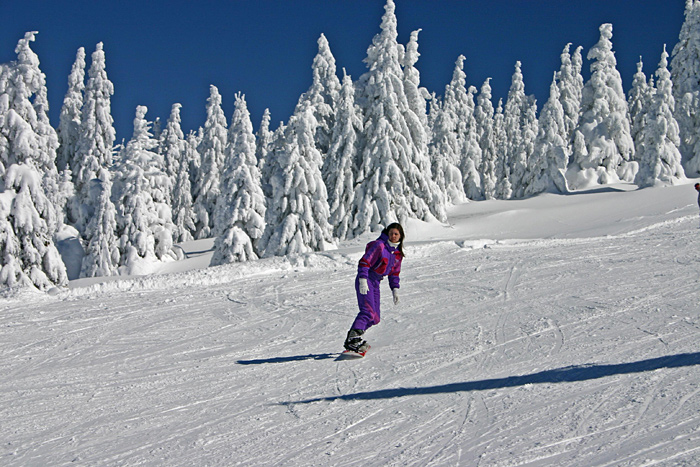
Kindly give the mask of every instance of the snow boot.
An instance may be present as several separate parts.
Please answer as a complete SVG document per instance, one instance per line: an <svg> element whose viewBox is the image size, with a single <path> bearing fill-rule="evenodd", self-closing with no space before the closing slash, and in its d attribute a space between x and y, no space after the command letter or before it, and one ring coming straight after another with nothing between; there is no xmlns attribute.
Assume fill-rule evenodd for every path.
<svg viewBox="0 0 700 467"><path fill-rule="evenodd" d="M364 353L369 347L368 343L360 338L364 334L364 330L356 329L351 329L348 333L346 339L344 343L344 349L359 353Z"/></svg>

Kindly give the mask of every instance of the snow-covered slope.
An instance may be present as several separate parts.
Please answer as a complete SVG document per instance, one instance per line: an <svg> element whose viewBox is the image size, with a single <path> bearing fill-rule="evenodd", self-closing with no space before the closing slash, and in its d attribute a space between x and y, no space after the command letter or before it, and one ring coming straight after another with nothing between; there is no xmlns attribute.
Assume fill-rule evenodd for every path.
<svg viewBox="0 0 700 467"><path fill-rule="evenodd" d="M352 280L365 242L375 235L344 243L338 250L294 258L277 258L205 269L211 244L183 245L191 259L166 265L159 275L98 282L73 281L70 289L49 295L28 292L6 296L0 303L0 464L10 466L43 465L427 465L502 466L525 465L700 465L700 311L700 235L696 194L691 185L640 190L624 185L566 196L545 195L525 200L470 203L452 208L447 226L414 222L408 225L400 304L394 307L385 293L382 323L366 335L374 347L364 360L336 361L345 334L357 311Z"/></svg>

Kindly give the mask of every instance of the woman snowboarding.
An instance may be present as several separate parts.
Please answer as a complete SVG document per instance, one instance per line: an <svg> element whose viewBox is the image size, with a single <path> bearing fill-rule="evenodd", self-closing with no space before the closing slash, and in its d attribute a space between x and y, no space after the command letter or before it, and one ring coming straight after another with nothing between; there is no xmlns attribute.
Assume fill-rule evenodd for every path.
<svg viewBox="0 0 700 467"><path fill-rule="evenodd" d="M380 283L385 276L389 276L389 285L392 292L394 304L398 304L399 275L404 255L403 251L404 231L400 223L392 223L384 229L378 239L367 244L365 253L359 262L355 285L358 300L359 312L348 333L344 345L346 350L364 355L370 346L362 337L366 330L380 322Z"/></svg>

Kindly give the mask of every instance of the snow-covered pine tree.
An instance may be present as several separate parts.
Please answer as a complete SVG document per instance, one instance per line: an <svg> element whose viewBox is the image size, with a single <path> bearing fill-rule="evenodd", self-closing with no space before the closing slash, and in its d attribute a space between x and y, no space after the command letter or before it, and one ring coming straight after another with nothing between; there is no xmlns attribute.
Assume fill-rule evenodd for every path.
<svg viewBox="0 0 700 467"><path fill-rule="evenodd" d="M161 133L160 144L163 161L165 166L164 170L170 180L170 185L165 187L166 203L171 206L174 226L173 241L178 242L191 240L195 228L194 223L195 217L192 204L191 187L189 175L190 166L191 149L188 145L181 128L181 119L180 114L181 104L176 103L171 106L171 112L165 128Z"/></svg>
<svg viewBox="0 0 700 467"><path fill-rule="evenodd" d="M99 168L96 178L89 181L88 194L91 199L90 205L93 209L84 233L86 241L85 254L82 261L80 276L85 277L112 276L118 274L119 258L119 251L117 235L116 209L111 199L112 186L110 172L104 168Z"/></svg>
<svg viewBox="0 0 700 467"><path fill-rule="evenodd" d="M120 264L126 274L141 274L149 272L149 264L157 260L163 260L171 253L173 225L170 207L165 203L163 194L167 189L170 178L160 170L164 164L157 159L163 157L152 151L158 144L150 132L150 123L144 118L148 109L144 106L137 106L133 136L120 155L117 178L112 195L117 199L118 213L117 222L120 253Z"/></svg>
<svg viewBox="0 0 700 467"><path fill-rule="evenodd" d="M189 169L189 175L191 187L191 195L193 202L195 201L197 180L199 179L201 164L201 155L199 152L199 147L202 140L204 131L202 127L199 127L197 131L191 130L186 139L187 145L187 157Z"/></svg>
<svg viewBox="0 0 700 467"><path fill-rule="evenodd" d="M58 139L48 120L48 106L45 76L39 67L39 59L29 46L35 39L35 32L27 32L16 47L17 61L0 66L0 178L0 264L0 283L9 286L32 285L44 291L54 285L64 285L67 281L66 268L53 242L53 237L62 221L62 203L65 199L59 190L60 184L55 162Z"/></svg>
<svg viewBox="0 0 700 467"><path fill-rule="evenodd" d="M634 155L634 145L630 132L629 112L620 74L616 67L617 63L612 48L612 24L602 24L600 28L600 41L590 49L587 58L591 61L591 77L584 87L582 95L581 116L577 129L584 137L586 149L584 154L576 146L572 155L573 175L569 180L569 185L573 188L579 188L591 184L607 184L622 180L632 181L636 168L636 163L630 162Z"/></svg>
<svg viewBox="0 0 700 467"><path fill-rule="evenodd" d="M508 149L509 143L507 137L504 110L502 99L499 100L494 116L494 128L495 160L495 179L496 181L494 194L497 199L510 199L512 196L512 185L510 181L510 166L508 158Z"/></svg>
<svg viewBox="0 0 700 467"><path fill-rule="evenodd" d="M427 112L427 100L429 97L429 93L425 88L420 86L420 72L415 66L420 56L418 49L418 35L421 30L419 29L411 33L409 42L405 48L401 62L403 68L404 78L404 90L407 102L410 112L406 113L406 121L413 140L420 153L428 155L428 144L430 140Z"/></svg>
<svg viewBox="0 0 700 467"><path fill-rule="evenodd" d="M191 188L190 173L192 161L196 159L196 151L197 143L191 140L196 139L194 133L190 133L187 140L184 140L183 150L180 154L180 159L177 163L177 171L172 192L172 214L174 227L173 238L174 242L184 242L193 240L196 227L195 226L196 216L193 207Z"/></svg>
<svg viewBox="0 0 700 467"><path fill-rule="evenodd" d="M408 43L404 49L399 43L400 62L403 69L404 78L403 85L409 110L403 114L410 137L416 149L413 161L420 172L427 175L425 181L409 173L409 178L411 185L419 188L413 190L417 193L424 193L423 196L433 214L440 220L446 220L445 204L447 200L445 193L436 185L430 172L431 164L428 146L431 140L430 127L428 123L427 108L427 101L430 97L429 91L425 88L420 86L420 72L415 66L420 56L418 49L418 37L420 29L412 32Z"/></svg>
<svg viewBox="0 0 700 467"><path fill-rule="evenodd" d="M326 182L330 213L330 222L334 229L335 237L343 240L348 237L349 229L352 224L351 211L355 185L355 176L357 169L357 152L358 136L362 131L362 117L360 109L355 105L354 96L354 86L350 76L344 73L344 77L337 106L335 124L333 130L330 149L322 167L323 178Z"/></svg>
<svg viewBox="0 0 700 467"><path fill-rule="evenodd" d="M497 150L496 135L494 129L494 108L491 99L492 97L490 83L491 78L487 78L483 84L480 92L477 98L477 105L475 109L474 114L478 135L479 145L482 151L482 159L479 170L483 191L483 197L488 200L496 198L496 185L497 181L496 168Z"/></svg>
<svg viewBox="0 0 700 467"><path fill-rule="evenodd" d="M635 157L637 160L643 151L641 147L643 143L642 131L645 124L645 119L650 101L655 89L647 83L647 78L643 71L643 63L641 57L637 65L637 71L634 75L632 85L628 97L628 105L630 116L630 133L635 145Z"/></svg>
<svg viewBox="0 0 700 467"><path fill-rule="evenodd" d="M456 122L452 115L439 100L433 100L431 107L431 113L435 115L432 130L432 139L429 149L432 167L431 169L434 179L441 191L445 194L447 202L452 204L461 203L466 200L461 172L458 167L459 163L458 144L456 129Z"/></svg>
<svg viewBox="0 0 700 467"><path fill-rule="evenodd" d="M700 0L686 0L685 17L679 36L679 40L672 51L671 72L671 77L673 84L673 91L676 105L675 116L680 128L681 142L681 151L686 174L690 176L700 176L700 82L698 78L700 74Z"/></svg>
<svg viewBox="0 0 700 467"><path fill-rule="evenodd" d="M258 247L265 257L304 253L314 251L323 251L332 241L332 227L328 221L330 215L326 188L321 175L321 155L315 144L314 137L317 124L312 106L308 102L305 106L297 107L283 133L276 132L279 137L273 144L273 152L268 159L269 183L271 192L265 217L266 227Z"/></svg>
<svg viewBox="0 0 700 467"><path fill-rule="evenodd" d="M224 161L227 142L227 122L221 106L222 99L216 86L210 85L210 96L207 101L207 116L202 139L198 148L201 159L201 165L194 189L194 207L197 217L195 238L209 238L213 233L214 223L214 213L217 199L220 193L220 175Z"/></svg>
<svg viewBox="0 0 700 467"><path fill-rule="evenodd" d="M535 142L539 133L539 122L537 116L537 102L534 95L530 95L528 98L528 102L525 111L523 129L523 153L526 154L528 160L534 151ZM521 186L516 193L517 198L524 196L524 190ZM526 178L527 166L530 164L526 164L525 173L522 178Z"/></svg>
<svg viewBox="0 0 700 467"><path fill-rule="evenodd" d="M572 148L574 133L579 121L580 116L582 93L584 85L584 80L581 73L582 69L582 47L580 46L575 49L573 56L570 53L571 44L569 43L565 47L561 55L561 64L560 69L557 75L557 82L559 90L560 101L564 112L564 118L566 137L566 142L570 153Z"/></svg>
<svg viewBox="0 0 700 467"><path fill-rule="evenodd" d="M54 205L56 211L58 225L62 225L64 218L64 208L67 196L62 190L61 178L55 165L58 146L58 138L55 130L50 124L48 112L49 112L48 93L46 86L46 77L39 67L40 63L39 59L29 45L35 40L36 32L28 32L23 39L19 41L15 51L17 55L17 60L14 64L15 71L13 83L18 92L15 96L14 104L10 102L10 107L15 109L20 117L30 125L35 136L35 151L31 156L42 176L42 186L47 197Z"/></svg>
<svg viewBox="0 0 700 467"><path fill-rule="evenodd" d="M268 108L266 108L263 114L259 128L256 134L256 156L258 169L262 172L267 156L270 151L270 147L273 137L273 133L270 129L271 114Z"/></svg>
<svg viewBox="0 0 700 467"><path fill-rule="evenodd" d="M504 123L506 147L505 159L508 167L509 180L511 184L512 196L519 198L523 196L525 187L523 183L528 165L528 158L532 153L537 133L536 104L534 98L526 96L523 76L521 70L521 62L517 60L504 111Z"/></svg>
<svg viewBox="0 0 700 467"><path fill-rule="evenodd" d="M181 162L185 148L186 143L184 138L184 134L181 128L181 118L180 114L181 104L177 103L172 105L170 115L162 132L159 139L160 143L160 151L164 165L163 170L170 179L170 188L173 188L178 174L181 169ZM166 193L166 197L168 204L172 204L172 191Z"/></svg>
<svg viewBox="0 0 700 467"><path fill-rule="evenodd" d="M239 93L235 97L235 108L229 130L225 162L221 178L221 193L216 207L214 220L216 237L211 265L219 265L257 259L257 244L265 228L265 198L261 186L261 177L255 154L256 144L249 112L244 96Z"/></svg>
<svg viewBox="0 0 700 467"><path fill-rule="evenodd" d="M471 124L468 126L467 139L463 141L462 152L461 170L463 178L463 184L467 198L473 200L483 200L483 190L481 176L479 170L482 163L482 151L479 145L477 136L476 122L472 112ZM476 88L470 85L469 92L469 98L473 105L473 97L476 92Z"/></svg>
<svg viewBox="0 0 700 467"><path fill-rule="evenodd" d="M568 152L567 135L565 120L565 113L560 98L559 89L555 72L550 88L550 95L542 110L539 121L538 136L535 142L532 154L528 161L528 168L524 182L524 195L532 195L547 191L556 191L562 193L567 193L568 189L565 176L569 156Z"/></svg>
<svg viewBox="0 0 700 467"><path fill-rule="evenodd" d="M437 114L440 112L442 104L442 98L438 97L435 92L431 92L427 102L427 106L428 108L427 113L428 129L432 139L432 131Z"/></svg>
<svg viewBox="0 0 700 467"><path fill-rule="evenodd" d="M480 175L478 169L481 165L482 151L479 145L477 124L474 115L475 108L474 95L478 92L474 86L470 86L468 90L463 89L466 84L462 82L464 76L454 88L457 99L456 111L457 121L457 131L461 157L460 169L462 173L464 190L468 199L479 200L483 197ZM457 63L455 72L463 74L463 59Z"/></svg>
<svg viewBox="0 0 700 467"><path fill-rule="evenodd" d="M526 98L523 77L521 70L521 62L517 61L515 65L515 70L511 80L511 84L506 101L503 113L503 128L504 134L502 141L505 143L504 152L500 153L506 167L506 177L510 183L511 197L514 191L520 189L521 180L525 172L527 161L527 155L522 153L523 147L522 124Z"/></svg>
<svg viewBox="0 0 700 467"><path fill-rule="evenodd" d="M114 86L107 76L105 55L101 41L93 52L91 65L88 74L88 80L86 85L77 145L74 157L67 162L72 172L75 194L70 204L69 219L81 234L85 229L89 221L89 213L93 208L85 205L90 201L89 188L90 180L97 178L97 174L101 168L110 168L112 164L113 148L116 135L111 114L111 97L114 92Z"/></svg>
<svg viewBox="0 0 700 467"><path fill-rule="evenodd" d="M79 138L82 117L83 97L83 93L85 89L85 69L86 65L85 58L86 54L84 48L80 47L76 54L76 58L72 66L68 79L68 89L63 101L63 105L60 112L59 125L57 132L59 144L57 155L57 168L62 171L74 160Z"/></svg>
<svg viewBox="0 0 700 467"><path fill-rule="evenodd" d="M272 157L275 152L283 151L285 146L285 135L286 127L283 122L280 122L278 128L272 133L268 147L268 152L267 156L263 161L261 169L261 179L263 192L267 200L272 199L273 193L271 181L276 165L270 158Z"/></svg>
<svg viewBox="0 0 700 467"><path fill-rule="evenodd" d="M435 115L432 125L432 138L430 149L433 176L440 189L446 194L448 203L460 203L465 201L467 197L465 190L465 178L461 170L461 166L468 167L467 161L471 160L471 167L475 170L473 154L463 154L462 151L469 148L468 141L470 120L473 120L473 110L469 106L469 102L472 96L467 93L466 86L466 76L463 71L464 56L460 55L456 62L451 82L446 86L443 103L434 98L431 114Z"/></svg>
<svg viewBox="0 0 700 467"><path fill-rule="evenodd" d="M42 185L42 177L32 162L12 164L8 167L4 175L4 190L0 194L0 266L0 284L8 286L34 286L44 291L55 285L62 286L67 283L66 268L53 242L53 236L56 230L56 213L54 205L45 194Z"/></svg>
<svg viewBox="0 0 700 467"><path fill-rule="evenodd" d="M639 169L634 182L641 187L653 186L659 184L675 184L680 180L686 179L681 163L679 127L674 115L675 102L673 95L673 88L668 67L668 54L664 45L659 66L656 72L656 91L651 98L642 132L642 154L636 155L639 162Z"/></svg>
<svg viewBox="0 0 700 467"><path fill-rule="evenodd" d="M331 136L335 118L335 109L339 96L341 85L336 73L336 64L326 37L322 33L318 40L318 52L313 61L312 66L313 79L310 88L300 96L298 106L305 107L310 104L318 124L315 137L316 144L323 158L325 158L331 145Z"/></svg>
<svg viewBox="0 0 700 467"><path fill-rule="evenodd" d="M381 26L381 32L376 35L368 49L365 61L369 70L360 77L357 87L358 103L363 110L364 119L360 150L360 167L353 209L353 236L369 230L378 230L388 223L395 221L405 222L409 218L428 219L434 216L441 220L446 218L443 197L431 177L429 155L421 151L422 142L413 138L422 121L410 107L405 93L403 63L403 48L397 42L397 25L393 0L387 0Z"/></svg>

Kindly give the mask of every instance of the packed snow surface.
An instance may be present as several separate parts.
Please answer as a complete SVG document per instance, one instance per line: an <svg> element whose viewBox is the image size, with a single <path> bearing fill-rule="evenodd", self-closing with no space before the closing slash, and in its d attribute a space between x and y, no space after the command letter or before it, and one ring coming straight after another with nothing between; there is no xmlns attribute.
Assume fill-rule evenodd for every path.
<svg viewBox="0 0 700 467"><path fill-rule="evenodd" d="M448 224L409 222L399 306L394 306L384 283L383 321L365 335L373 347L364 360L338 361L342 341L357 311L353 285L357 262L373 233L343 244L335 251L207 268L213 241L182 244L188 259L164 264L159 274L132 278L72 281L68 291L6 293L0 301L0 460L1 466L92 465L324 466L413 465L511 466L700 465L700 236L697 194L690 183L681 186L637 190L634 185L620 185L563 196L548 194L524 200L467 203L451 208Z"/></svg>

